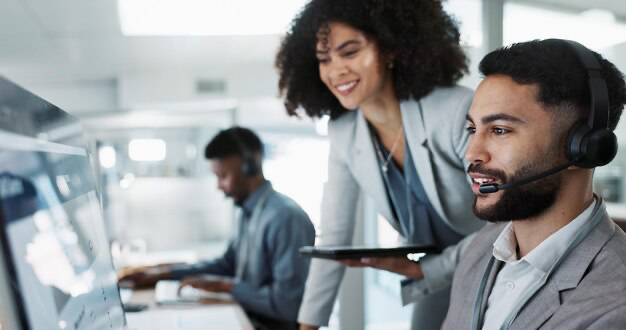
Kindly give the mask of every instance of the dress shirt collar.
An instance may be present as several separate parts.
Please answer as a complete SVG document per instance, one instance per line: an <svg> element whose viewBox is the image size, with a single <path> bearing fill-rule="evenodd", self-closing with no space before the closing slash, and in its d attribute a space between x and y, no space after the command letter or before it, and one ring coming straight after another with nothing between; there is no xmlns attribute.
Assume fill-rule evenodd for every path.
<svg viewBox="0 0 626 330"><path fill-rule="evenodd" d="M247 196L245 200L239 205L246 217L250 217L252 214L256 206L264 191L271 188L271 184L269 180L265 180L262 184L257 187L257 189Z"/></svg>
<svg viewBox="0 0 626 330"><path fill-rule="evenodd" d="M548 272L551 267L565 251L578 233L582 228L590 219L596 204L598 202L594 197L594 200L584 211L568 224L547 238L520 260L517 259L517 248L518 244L511 221L503 230L494 243L493 254L495 258L508 264L514 265L524 261L536 268L544 272Z"/></svg>

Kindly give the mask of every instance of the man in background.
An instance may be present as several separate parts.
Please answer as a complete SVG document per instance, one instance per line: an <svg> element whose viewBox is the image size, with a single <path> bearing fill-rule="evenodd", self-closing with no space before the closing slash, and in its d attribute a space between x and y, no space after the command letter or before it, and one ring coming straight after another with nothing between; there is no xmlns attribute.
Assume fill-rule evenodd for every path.
<svg viewBox="0 0 626 330"><path fill-rule="evenodd" d="M211 163L211 167L218 180L218 188L239 207L239 231L222 256L213 260L182 266L160 266L138 269L121 277L120 282L131 282L136 287L153 285L160 279L182 279L181 287L187 285L207 291L231 293L236 301L242 306L257 329L297 329L297 314L301 303L310 260L298 256L298 248L314 244L315 234L314 228L307 214L291 199L275 191L269 181L264 178L262 167L263 145L258 136L249 129L238 127L232 127L221 131L210 141L205 150L205 156ZM211 279L201 276L206 274L231 277L232 281Z"/></svg>

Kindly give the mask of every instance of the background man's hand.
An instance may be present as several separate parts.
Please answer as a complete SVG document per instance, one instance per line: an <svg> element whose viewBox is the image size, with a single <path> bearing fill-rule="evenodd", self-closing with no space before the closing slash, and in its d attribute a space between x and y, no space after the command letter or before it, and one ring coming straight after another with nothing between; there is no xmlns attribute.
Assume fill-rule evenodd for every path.
<svg viewBox="0 0 626 330"><path fill-rule="evenodd" d="M299 330L317 330L320 328L317 326L313 326L309 325L301 324L299 328Z"/></svg>
<svg viewBox="0 0 626 330"><path fill-rule="evenodd" d="M420 264L412 261L405 257L378 257L376 258L346 259L339 261L343 264L350 267L369 267L384 270L402 275L409 278L419 279L423 279L423 275Z"/></svg>
<svg viewBox="0 0 626 330"><path fill-rule="evenodd" d="M231 281L227 280L219 280L207 278L203 276L198 276L196 277L191 277L183 279L180 283L179 290L185 286L189 285L194 288L212 292L221 293L231 293L235 284Z"/></svg>
<svg viewBox="0 0 626 330"><path fill-rule="evenodd" d="M172 267L171 265L157 265L159 266L140 267L123 270L119 275L119 283L120 287L133 288L142 288L151 287L155 285L157 281L170 278L171 276L170 272Z"/></svg>

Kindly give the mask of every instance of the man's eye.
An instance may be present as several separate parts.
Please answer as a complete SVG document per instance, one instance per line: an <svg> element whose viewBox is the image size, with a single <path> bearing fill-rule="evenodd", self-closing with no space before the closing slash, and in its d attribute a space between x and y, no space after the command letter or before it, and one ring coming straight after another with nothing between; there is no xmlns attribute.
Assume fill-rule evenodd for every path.
<svg viewBox="0 0 626 330"><path fill-rule="evenodd" d="M496 127L492 129L493 132L498 135L503 135L509 133L509 130L502 128L500 128Z"/></svg>
<svg viewBox="0 0 626 330"><path fill-rule="evenodd" d="M472 126L466 128L466 129L469 134L474 134L476 132L476 128L474 127L470 127Z"/></svg>
<svg viewBox="0 0 626 330"><path fill-rule="evenodd" d="M325 64L329 62L329 59L325 58L318 58L318 62L321 64Z"/></svg>

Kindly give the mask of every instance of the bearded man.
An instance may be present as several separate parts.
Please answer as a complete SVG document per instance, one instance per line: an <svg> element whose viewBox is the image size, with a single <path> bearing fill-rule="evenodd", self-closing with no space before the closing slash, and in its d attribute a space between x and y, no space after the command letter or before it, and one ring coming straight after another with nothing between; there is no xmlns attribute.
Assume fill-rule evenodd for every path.
<svg viewBox="0 0 626 330"><path fill-rule="evenodd" d="M463 254L454 276L450 306L443 329L626 329L626 234L608 217L604 201L592 191L593 168L610 162L616 153L617 143L613 133L626 102L626 89L623 75L608 61L580 45L569 41L550 39L514 44L490 53L480 62L480 70L485 77L479 86L467 117L470 139L466 157L471 164L468 169L476 196L474 212L478 217L489 222L473 239Z"/></svg>

